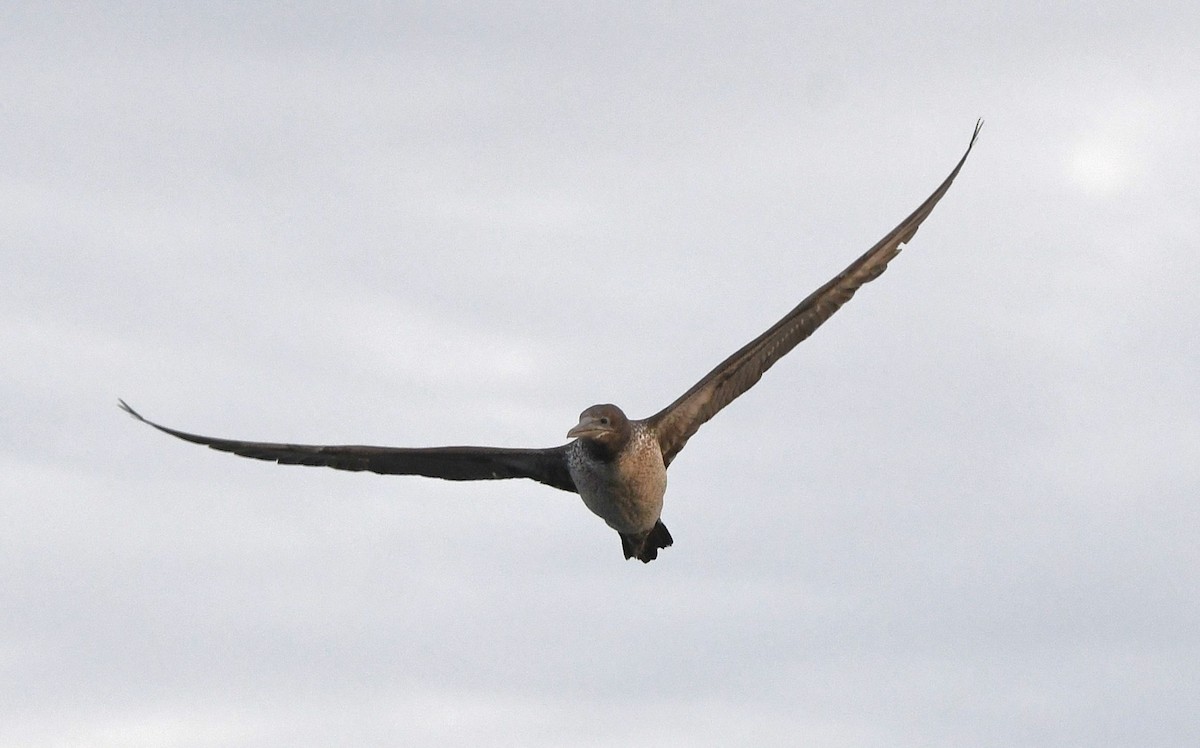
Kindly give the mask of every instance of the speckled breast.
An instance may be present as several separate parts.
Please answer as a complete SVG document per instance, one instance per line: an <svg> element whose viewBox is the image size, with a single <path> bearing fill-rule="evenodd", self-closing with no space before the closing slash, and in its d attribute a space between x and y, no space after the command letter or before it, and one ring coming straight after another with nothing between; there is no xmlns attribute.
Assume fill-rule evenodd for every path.
<svg viewBox="0 0 1200 748"><path fill-rule="evenodd" d="M660 517L667 480L666 471L657 439L639 423L635 422L629 443L612 460L598 460L590 458L580 441L575 442L569 452L569 468L579 493L588 509L601 518L612 528L621 533L634 535L650 531Z"/></svg>

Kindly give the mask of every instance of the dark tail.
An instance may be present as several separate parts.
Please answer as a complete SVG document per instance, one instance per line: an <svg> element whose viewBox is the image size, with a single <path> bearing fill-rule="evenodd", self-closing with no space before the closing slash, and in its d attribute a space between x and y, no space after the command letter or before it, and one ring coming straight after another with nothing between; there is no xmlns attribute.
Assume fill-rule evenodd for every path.
<svg viewBox="0 0 1200 748"><path fill-rule="evenodd" d="M642 537L620 534L624 553L626 559L635 557L644 563L648 563L658 557L658 549L668 547L673 544L673 539L664 524L659 519L653 528Z"/></svg>

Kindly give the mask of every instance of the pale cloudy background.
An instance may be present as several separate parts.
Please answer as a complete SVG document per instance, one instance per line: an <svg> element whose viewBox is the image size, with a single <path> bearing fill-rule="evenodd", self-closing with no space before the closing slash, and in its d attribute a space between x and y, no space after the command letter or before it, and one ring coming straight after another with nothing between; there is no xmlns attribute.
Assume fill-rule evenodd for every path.
<svg viewBox="0 0 1200 748"><path fill-rule="evenodd" d="M0 746L512 745L1189 746L1200 744L1200 413L1196 392L1200 210L1200 13L1192 3L1018 3L704 4L296 4L272 11L215 3L4 4L0 25ZM957 183L892 269L699 434L673 466L665 516L677 543L650 566L622 561L618 539L573 496L529 482L463 484L274 466L211 452L161 436L118 412L117 396L166 424L219 436L326 443L555 445L587 404L613 400L637 417L654 412L865 249L919 203L953 167L980 115L987 125Z"/></svg>

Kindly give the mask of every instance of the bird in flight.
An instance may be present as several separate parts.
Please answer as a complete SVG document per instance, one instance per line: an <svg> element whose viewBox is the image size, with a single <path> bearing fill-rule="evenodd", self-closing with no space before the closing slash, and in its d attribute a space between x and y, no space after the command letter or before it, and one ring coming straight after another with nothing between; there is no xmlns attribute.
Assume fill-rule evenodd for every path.
<svg viewBox="0 0 1200 748"><path fill-rule="evenodd" d="M324 466L342 470L424 476L451 480L480 480L525 478L580 495L585 505L620 535L624 556L648 563L674 541L661 519L669 465L701 426L757 382L766 370L824 323L864 284L878 277L944 196L967 159L983 123L979 121L963 156L936 190L902 222L834 278L812 293L770 328L727 358L671 404L649 418L630 420L617 405L601 404L588 407L565 436L573 440L563 445L539 449L458 446L423 448L364 446L325 446L245 441L192 434L151 422L120 399L119 406L134 418L176 438L246 457L285 464Z"/></svg>

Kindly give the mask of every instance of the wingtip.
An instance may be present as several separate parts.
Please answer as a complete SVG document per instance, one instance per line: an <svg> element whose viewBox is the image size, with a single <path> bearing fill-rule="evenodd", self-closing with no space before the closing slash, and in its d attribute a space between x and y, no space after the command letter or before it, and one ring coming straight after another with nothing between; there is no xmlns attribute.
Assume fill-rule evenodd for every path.
<svg viewBox="0 0 1200 748"><path fill-rule="evenodd" d="M145 422L145 419L122 399L118 397L118 404L121 410L122 410L138 421Z"/></svg>

